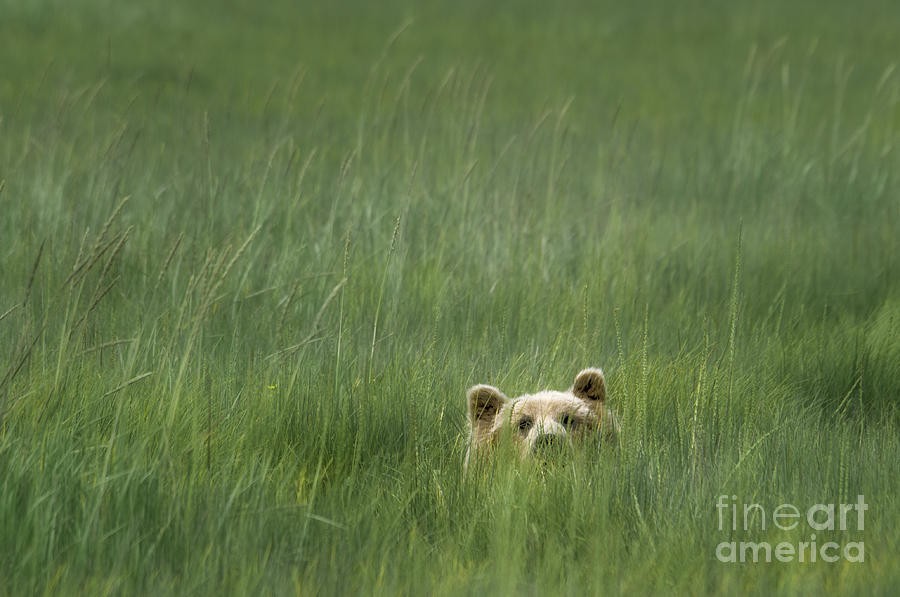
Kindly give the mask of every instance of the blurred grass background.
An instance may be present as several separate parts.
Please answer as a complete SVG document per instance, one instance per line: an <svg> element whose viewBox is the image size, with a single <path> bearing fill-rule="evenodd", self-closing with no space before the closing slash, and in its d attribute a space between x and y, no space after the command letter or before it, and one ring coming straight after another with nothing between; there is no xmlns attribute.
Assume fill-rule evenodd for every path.
<svg viewBox="0 0 900 597"><path fill-rule="evenodd" d="M796 593L896 591L900 324L896 148L898 138L897 9L890 3L611 3L335 3L1 2L0 23L0 592L7 594L266 593ZM603 366L625 427L620 448L545 472L499 460L468 479L460 471L465 444L464 391L473 383L492 383L509 394L568 386L577 370ZM768 505L849 502L864 493L871 518L863 532L819 533L819 541L866 541L866 563L723 564L714 559L718 542L743 539L718 530L714 504L721 493ZM752 529L744 535L753 541L808 541L808 533Z"/></svg>

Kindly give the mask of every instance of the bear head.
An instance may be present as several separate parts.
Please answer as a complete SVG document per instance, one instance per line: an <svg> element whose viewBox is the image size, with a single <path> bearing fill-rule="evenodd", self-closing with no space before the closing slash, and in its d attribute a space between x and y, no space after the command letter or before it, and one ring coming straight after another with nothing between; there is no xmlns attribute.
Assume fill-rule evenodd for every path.
<svg viewBox="0 0 900 597"><path fill-rule="evenodd" d="M618 433L618 423L615 416L606 406L606 381L601 369L589 368L578 373L571 388L565 391L546 390L509 399L498 388L488 385L476 385L467 391L469 442L465 465L476 455L508 437L516 444L522 456L541 456L558 449L580 443L589 436L606 440Z"/></svg>

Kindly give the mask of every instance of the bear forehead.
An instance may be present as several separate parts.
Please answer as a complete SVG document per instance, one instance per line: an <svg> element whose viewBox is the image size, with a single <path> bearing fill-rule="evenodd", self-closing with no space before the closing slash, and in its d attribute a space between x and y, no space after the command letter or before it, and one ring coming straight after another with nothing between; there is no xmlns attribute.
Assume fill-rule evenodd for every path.
<svg viewBox="0 0 900 597"><path fill-rule="evenodd" d="M510 413L512 417L523 416L542 417L558 415L564 413L578 413L588 417L593 413L586 403L569 392L545 391L534 394L522 396L513 400L510 406Z"/></svg>

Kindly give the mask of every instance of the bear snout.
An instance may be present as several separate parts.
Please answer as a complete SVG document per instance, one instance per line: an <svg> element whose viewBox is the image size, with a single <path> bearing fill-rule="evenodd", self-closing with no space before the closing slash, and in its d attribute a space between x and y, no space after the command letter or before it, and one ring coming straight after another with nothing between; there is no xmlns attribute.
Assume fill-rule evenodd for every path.
<svg viewBox="0 0 900 597"><path fill-rule="evenodd" d="M538 434L532 443L532 450L535 454L542 455L546 455L557 452L564 448L567 443L567 438L565 432L549 432Z"/></svg>

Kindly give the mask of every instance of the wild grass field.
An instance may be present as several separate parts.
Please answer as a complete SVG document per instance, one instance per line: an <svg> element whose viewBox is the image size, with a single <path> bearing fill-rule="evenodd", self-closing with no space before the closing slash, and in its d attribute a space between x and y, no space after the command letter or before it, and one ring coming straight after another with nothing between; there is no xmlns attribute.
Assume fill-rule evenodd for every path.
<svg viewBox="0 0 900 597"><path fill-rule="evenodd" d="M844 594L895 595L900 589L900 74L900 9L893 2L511 2L177 2L0 0L0 595ZM464 476L467 387L490 382L510 395L569 385L580 368L602 366L624 429L617 447L578 455L554 467L534 467L500 456ZM719 545L732 542L864 544L864 562L842 554L834 561L721 562ZM846 528L814 530L804 516L814 504L855 504L862 495L867 505L863 529L852 510ZM803 512L795 529L779 530L771 514L783 503ZM730 509L756 503L766 510L766 523L756 514L733 530Z"/></svg>

